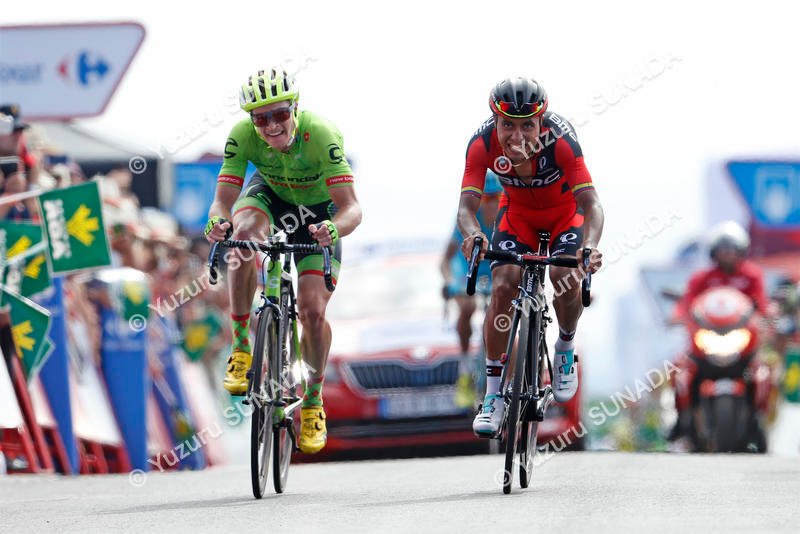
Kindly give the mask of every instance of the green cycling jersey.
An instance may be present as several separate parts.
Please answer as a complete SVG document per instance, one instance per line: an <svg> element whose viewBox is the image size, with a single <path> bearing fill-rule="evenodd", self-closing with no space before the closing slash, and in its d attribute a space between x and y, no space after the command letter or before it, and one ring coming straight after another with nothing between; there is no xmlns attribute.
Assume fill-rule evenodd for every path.
<svg viewBox="0 0 800 534"><path fill-rule="evenodd" d="M245 119L236 124L231 131L225 147L223 164L217 182L242 188L248 161L254 165L265 182L281 200L294 205L305 205L318 204L330 199L329 188L351 186L353 182L353 174L344 152L342 135L332 123L310 111L302 111L299 115L296 137L287 153L273 149L260 137L250 119Z"/></svg>

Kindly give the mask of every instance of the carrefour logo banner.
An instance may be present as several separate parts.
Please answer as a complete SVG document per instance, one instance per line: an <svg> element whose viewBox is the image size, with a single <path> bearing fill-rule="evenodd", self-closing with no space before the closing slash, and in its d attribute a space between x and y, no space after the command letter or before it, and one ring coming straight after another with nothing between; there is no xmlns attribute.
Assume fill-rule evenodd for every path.
<svg viewBox="0 0 800 534"><path fill-rule="evenodd" d="M40 119L62 119L100 115L107 105L144 39L145 31L141 25L131 22L50 25L12 26L0 27L0 93L4 102L20 104L23 120Z"/></svg>
<svg viewBox="0 0 800 534"><path fill-rule="evenodd" d="M48 239L49 254L53 274L110 265L110 253L102 218L102 206L97 182L88 182L76 186L46 192L39 197L40 208Z"/></svg>

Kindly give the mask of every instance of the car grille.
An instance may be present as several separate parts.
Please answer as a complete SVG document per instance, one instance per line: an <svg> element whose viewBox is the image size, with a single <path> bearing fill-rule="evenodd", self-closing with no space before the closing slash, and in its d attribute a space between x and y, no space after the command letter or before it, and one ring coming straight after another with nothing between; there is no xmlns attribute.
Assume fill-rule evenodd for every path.
<svg viewBox="0 0 800 534"><path fill-rule="evenodd" d="M407 364L396 362L353 362L348 365L348 369L358 385L365 390L381 390L407 388L419 388L443 386L453 386L457 380L459 364L458 360L446 360L432 364Z"/></svg>

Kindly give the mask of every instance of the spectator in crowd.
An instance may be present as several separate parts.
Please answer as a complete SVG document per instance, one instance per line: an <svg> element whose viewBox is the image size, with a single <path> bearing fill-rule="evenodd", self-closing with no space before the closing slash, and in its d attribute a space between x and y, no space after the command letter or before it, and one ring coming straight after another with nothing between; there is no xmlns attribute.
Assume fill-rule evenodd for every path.
<svg viewBox="0 0 800 534"><path fill-rule="evenodd" d="M8 133L0 129L0 157L14 156L18 157L18 171L27 177L27 184L37 184L41 165L40 159L29 150L25 137L24 131L30 126L20 119L20 107L15 104L2 104L0 108L0 124L10 123L12 132Z"/></svg>
<svg viewBox="0 0 800 534"><path fill-rule="evenodd" d="M0 220L25 221L33 220L38 222L38 208L35 198L31 198L20 200L16 202L9 202L3 203L3 197L9 197L20 193L24 193L27 189L27 185L25 175L19 172L14 172L7 176L4 176L3 170L0 168L0 189L2 189L2 193L0 197Z"/></svg>

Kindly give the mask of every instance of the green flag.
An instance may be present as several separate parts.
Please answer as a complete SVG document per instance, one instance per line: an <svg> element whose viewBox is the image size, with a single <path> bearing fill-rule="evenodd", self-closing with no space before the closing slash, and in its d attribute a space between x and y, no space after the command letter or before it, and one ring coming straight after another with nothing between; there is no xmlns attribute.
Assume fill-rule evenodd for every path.
<svg viewBox="0 0 800 534"><path fill-rule="evenodd" d="M213 314L209 314L205 318L194 321L187 325L184 332L183 348L191 362L200 360L208 348L221 330L222 326L219 320Z"/></svg>
<svg viewBox="0 0 800 534"><path fill-rule="evenodd" d="M43 240L43 234L41 226L37 224L0 221L0 251L5 251L5 257L8 261L3 272L3 283L13 291L26 297L34 295L46 290L52 284L47 260L46 245Z"/></svg>
<svg viewBox="0 0 800 534"><path fill-rule="evenodd" d="M24 369L27 378L30 379L49 354L43 351L46 347L45 339L48 333L51 319L48 311L29 299L10 291L3 285L4 301L10 305L11 328L13 340Z"/></svg>
<svg viewBox="0 0 800 534"><path fill-rule="evenodd" d="M110 256L107 238L102 219L102 206L97 182L92 181L72 187L50 191L41 195L39 199L48 239L50 256L53 273L60 273L95 267L110 265Z"/></svg>

